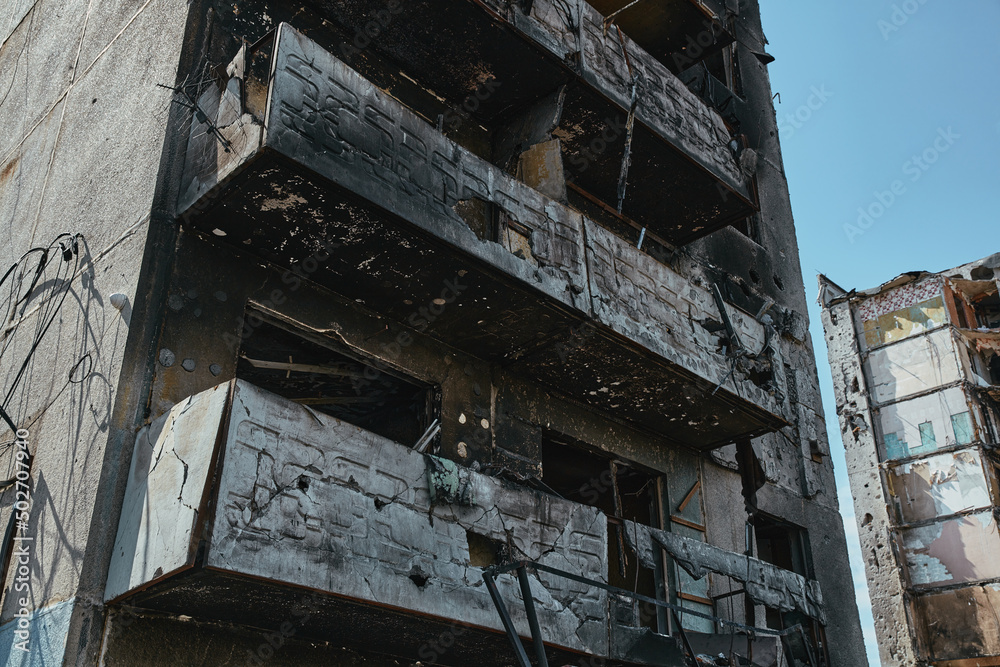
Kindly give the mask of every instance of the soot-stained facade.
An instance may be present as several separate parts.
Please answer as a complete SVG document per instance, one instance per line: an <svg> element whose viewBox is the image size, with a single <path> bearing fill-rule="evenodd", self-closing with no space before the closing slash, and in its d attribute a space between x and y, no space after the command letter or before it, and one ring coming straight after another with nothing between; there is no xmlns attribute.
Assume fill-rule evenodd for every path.
<svg viewBox="0 0 1000 667"><path fill-rule="evenodd" d="M820 282L824 321L840 420L883 664L962 666L1000 664L1000 558L1000 537L997 526L1000 503L1000 459L997 455L1000 385L1000 309L997 277L1000 273L1000 254L940 273L908 272L872 290L847 292L821 275Z"/></svg>
<svg viewBox="0 0 1000 667"><path fill-rule="evenodd" d="M440 0L81 3L81 10L60 12L56 0L14 2L0 57L21 107L0 106L14 131L0 140L0 201L9 213L11 273L3 358L10 436L2 464L30 481L30 503L11 484L2 493L5 581L0 636L9 664L138 665L652 665L719 664L857 667L865 662L823 416L756 1Z"/></svg>

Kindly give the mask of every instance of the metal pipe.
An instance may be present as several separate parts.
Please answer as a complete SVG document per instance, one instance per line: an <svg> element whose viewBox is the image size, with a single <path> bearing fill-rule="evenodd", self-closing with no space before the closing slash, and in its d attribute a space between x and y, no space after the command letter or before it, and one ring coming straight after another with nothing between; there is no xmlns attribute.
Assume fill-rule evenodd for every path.
<svg viewBox="0 0 1000 667"><path fill-rule="evenodd" d="M514 649L517 660L520 667L532 667L504 602L498 590L494 578L493 580L494 573L489 570L483 571L483 578L489 593L500 616L508 638Z"/></svg>
<svg viewBox="0 0 1000 667"><path fill-rule="evenodd" d="M547 659L532 595L530 589L530 582L527 573L526 567L523 565L517 569L517 574L534 647L537 661L539 667L548 667Z"/></svg>

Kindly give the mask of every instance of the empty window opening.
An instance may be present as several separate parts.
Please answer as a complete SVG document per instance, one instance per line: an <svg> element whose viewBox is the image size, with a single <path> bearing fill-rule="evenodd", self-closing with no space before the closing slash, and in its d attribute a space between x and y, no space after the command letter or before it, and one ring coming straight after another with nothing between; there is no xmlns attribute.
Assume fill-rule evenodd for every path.
<svg viewBox="0 0 1000 667"><path fill-rule="evenodd" d="M987 364L989 375L989 380L992 385L1000 385L1000 354L994 354L989 357Z"/></svg>
<svg viewBox="0 0 1000 667"><path fill-rule="evenodd" d="M809 579L815 578L807 530L777 518L762 514L758 514L755 519L755 534L759 559ZM769 628L782 630L799 625L803 626L805 636L811 645L808 649L819 661L820 665L829 665L824 632L822 627L817 621L797 611L784 612L774 608L765 607L767 624ZM799 657L796 646L785 643L789 660L794 664Z"/></svg>
<svg viewBox="0 0 1000 667"><path fill-rule="evenodd" d="M552 492L566 499L598 508L609 518L608 549L608 581L612 585L662 600L663 585L656 585L661 575L639 566L636 556L628 546L625 537L623 520L650 526L659 527L658 497L656 477L625 462L613 460L607 453L599 452L578 441L546 430L543 434L542 449L543 483ZM636 605L634 620L637 624L658 631L657 612L645 613L645 606Z"/></svg>
<svg viewBox="0 0 1000 667"><path fill-rule="evenodd" d="M737 231L755 242L759 244L759 230L760 224L759 219L759 215L755 214L734 222L731 226ZM754 283L760 283L759 277L754 279Z"/></svg>
<svg viewBox="0 0 1000 667"><path fill-rule="evenodd" d="M719 22L706 20L706 14L694 2L648 3L632 7L632 0L591 0L587 2L605 17L613 17L614 24L626 35L650 55L676 74L699 62L711 62L712 73L722 81L727 81L723 52L734 40L731 30Z"/></svg>
<svg viewBox="0 0 1000 667"><path fill-rule="evenodd" d="M435 392L427 385L374 366L269 322L263 322L242 343L237 367L236 376L264 389L403 444L412 445L418 440L436 413Z"/></svg>
<svg viewBox="0 0 1000 667"><path fill-rule="evenodd" d="M957 316L957 325L961 328L969 328L969 321L967 317L964 299L957 293L953 294L955 308Z"/></svg>
<svg viewBox="0 0 1000 667"><path fill-rule="evenodd" d="M987 294L973 301L972 307L975 314L978 326L986 328L1000 328L1000 293L995 291L991 294Z"/></svg>

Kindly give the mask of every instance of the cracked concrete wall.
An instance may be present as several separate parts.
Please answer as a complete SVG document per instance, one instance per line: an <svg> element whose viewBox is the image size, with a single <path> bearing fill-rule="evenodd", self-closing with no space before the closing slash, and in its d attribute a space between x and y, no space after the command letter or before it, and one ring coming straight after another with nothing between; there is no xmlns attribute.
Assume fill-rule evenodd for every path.
<svg viewBox="0 0 1000 667"><path fill-rule="evenodd" d="M824 319L849 466L863 548L873 550L866 567L876 615L876 628L882 657L901 655L917 664L937 664L954 659L984 659L992 618L984 621L969 601L985 599L975 586L1000 580L994 555L1000 548L995 517L993 470L989 462L988 394L980 395L969 363L964 335L956 326L960 297L950 293L953 284L941 274L911 273L869 291L844 293L822 276ZM989 281L967 284L966 289L996 290ZM940 622L941 615L962 615L963 621ZM851 440L863 450L852 456ZM891 613L897 626L882 622ZM969 307L963 316L976 317ZM871 547L872 530L877 538Z"/></svg>
<svg viewBox="0 0 1000 667"><path fill-rule="evenodd" d="M561 60L577 59L582 78L625 110L630 107L630 65L640 81L640 95L635 117L662 137L683 149L704 167L738 190L745 192L748 182L728 150L729 134L719 114L710 108L661 63L650 57L633 57L627 65L616 31L605 31L601 14L586 2L560 3L549 0L537 0L532 3L530 15L526 15L508 3L484 0L493 10L544 46ZM638 54L643 50L624 34L624 47L629 53Z"/></svg>
<svg viewBox="0 0 1000 667"><path fill-rule="evenodd" d="M784 168L768 70L752 53L767 51L758 3L742 3L735 21L739 72L748 113L741 129L758 155L755 177L761 210L754 220L756 229L749 236L733 228L722 229L685 247L695 262L704 263L711 280L721 283L725 294L746 312L755 313L772 301L769 312L781 334L777 342L784 367L777 371L785 376L786 414L791 414L792 427L754 440L754 448L760 458L768 483L759 494L760 509L808 529L817 574L826 595L832 626L827 628L830 645L838 647L834 663L852 666L866 664L858 614L852 591L844 591L842 583L851 579L826 431L813 345L808 333L808 317L787 180ZM742 524L738 525L724 499L707 503L708 525L728 526L733 550L743 549ZM730 485L739 485L731 476L735 461L732 446L712 453L711 477L731 479Z"/></svg>
<svg viewBox="0 0 1000 667"><path fill-rule="evenodd" d="M168 92L154 84L173 85L184 42L189 5L184 1L156 0L146 3L30 0L6 3L0 11L0 132L0 223L7 239L0 252L3 271L32 247L46 247L59 233L81 233L79 270L67 285L67 297L6 407L14 420L28 429L34 459L31 475L33 491L28 532L33 538L27 611L32 614L30 653L10 652L10 663L87 664L96 657L102 622L101 590L115 530L105 519L117 516L116 490L123 491L122 441L132 438L148 366L142 342L149 334L148 313L156 311L155 290L150 289L149 259L170 223L159 211L171 197L163 197L159 176L172 162L171 146L165 145L165 128L180 126ZM40 285L32 303L17 332L6 332L0 378L6 395L56 290L51 283ZM13 594L9 568L0 622L0 653L8 655L14 629L10 619L22 594ZM112 306L109 297L117 292L128 298L121 312ZM6 456L0 463L0 476L8 471ZM64 261L56 252L49 256L52 264Z"/></svg>
<svg viewBox="0 0 1000 667"><path fill-rule="evenodd" d="M855 324L851 306L846 302L833 305L823 310L823 323L832 371L840 427L844 443L861 544L881 659L888 664L917 664L918 654L906 605L905 583L897 563L891 520L879 465L878 449L865 376L855 331ZM899 628L909 628L908 632L900 632Z"/></svg>
<svg viewBox="0 0 1000 667"><path fill-rule="evenodd" d="M235 572L502 631L502 626L482 581L482 568L471 564L468 532L508 546L514 558L523 558L601 581L607 580L607 519L600 511L469 471L473 506L433 505L429 499L426 457L407 447L236 380L211 515L200 520L210 522L204 567ZM206 490L206 471L181 476L165 448L161 458L141 455L149 446L142 438L135 447L139 475L132 477L148 495L127 496L122 518L122 540L111 566L108 598L163 576L192 550L192 509L179 498L199 498ZM552 643L602 655L607 653L606 595L602 590L545 573L533 575L532 590L541 623ZM183 409L164 416L153 429L186 446L180 459L192 465L211 460L214 440L204 426L220 415L228 383L193 397ZM520 632L529 634L517 583L508 575L497 580ZM184 435L195 431L199 440Z"/></svg>
<svg viewBox="0 0 1000 667"><path fill-rule="evenodd" d="M710 283L697 273L681 273L626 244L608 230L585 218L588 268L595 317L664 357L674 359L683 367L691 370L717 384L728 386L731 381L729 368L707 354L721 349L725 332L721 328L711 331L709 325L721 326L722 317L710 291ZM743 344L754 353L763 352L765 336L764 326L736 308L727 307L734 327ZM771 405L779 412L785 407L775 396L750 382L740 381L739 391L761 405ZM780 369L781 361L779 356L773 361Z"/></svg>
<svg viewBox="0 0 1000 667"><path fill-rule="evenodd" d="M215 444L230 391L230 384L223 384L179 403L153 423L143 428L136 436L125 494L104 595L105 600L113 600L135 587L191 566L193 554L191 549L201 508L212 471Z"/></svg>
<svg viewBox="0 0 1000 667"><path fill-rule="evenodd" d="M681 325L680 318L701 322L722 320L707 283L689 279L627 245L580 214L530 188L451 141L315 43L284 24L278 35L278 55L270 115L275 118L261 144L279 151L303 165L394 212L443 241L452 244L619 333L627 335L660 356L736 393L736 381L720 353L718 336L701 329ZM516 222L529 228L532 261L518 258L497 243L477 238L455 207L457 203L473 199L495 203ZM217 162L198 156L196 161L207 170L203 175L189 162L192 195L183 199L181 208L205 206L193 198L208 190L194 183L223 181L244 163L227 156L219 174ZM764 348L764 326L734 309L730 316L745 345L756 352ZM739 395L770 411L781 413L782 403L752 384L741 383ZM290 226L304 216L318 217L314 203L300 198L282 209ZM337 100L337 113L316 114L321 100ZM383 165L379 155L404 155ZM784 376L776 372L774 383L779 394ZM192 129L192 136L208 136L201 126ZM361 107L379 110L365 117L359 113ZM780 355L771 362L780 369ZM239 155L249 155L249 149L240 148Z"/></svg>
<svg viewBox="0 0 1000 667"><path fill-rule="evenodd" d="M797 270L789 260L786 235L773 260L768 252L759 248L754 255L792 272L774 274L774 287L759 290L792 307L776 306L772 312L781 333L775 383L787 394L780 409L790 416L795 428L783 435L778 434L759 439L756 446L770 482L780 491L770 494L775 500L767 510L779 516L794 514L817 535L815 551L826 556L839 551L835 564L821 575L836 587L846 569L846 551L842 533L823 525L836 515L836 492L828 456L829 451L821 425L822 415L811 345L805 332L804 291L780 286L791 276L790 285L795 285ZM590 267L592 281L603 281L601 289L590 285L590 291L618 304L615 313L626 306L642 314L621 328L631 331L646 327L647 333L634 333L640 339L653 338L652 329L644 321L653 314L662 314L665 320L678 319L677 335L689 336L697 328L684 317L676 317L677 310L691 309L684 305L697 305L706 320L711 318L714 305L705 287L694 288L718 280L711 261L727 256L714 250L718 244L708 244L711 252L700 251L701 261L680 260L676 272L618 243L614 250L606 249L607 260L598 268ZM832 640L843 646L860 646L854 597L849 593L840 597L842 615ZM187 379L179 370L161 371L160 385L167 391L156 396L178 400L191 387L210 382L200 363L195 373L200 379ZM762 327L746 313L756 311L764 300L760 295L741 304L742 311L732 310L732 316L748 341L756 345L763 345ZM775 202L771 207L772 216L786 232L792 227L782 177L767 188ZM685 364L696 367L703 363L705 346L717 346L717 338L704 332L699 346L697 335ZM164 330L176 343L204 354L204 336L184 341L177 323ZM728 512L734 501L738 503L738 494L714 496L709 509L710 518ZM642 287L654 282L679 285L676 294L654 295ZM841 652L842 664L857 664L859 652ZM722 475L736 476L730 471L731 459L721 455ZM419 368L424 362L416 362L419 353L398 363ZM587 237L610 236L593 224ZM483 413L497 408L484 401L475 408ZM350 328L338 323L337 336L351 335ZM362 336L351 338L362 348L372 349L376 346L360 342ZM730 548L741 550L740 540L734 539ZM584 429L581 434L592 440L596 435ZM541 413L534 425L550 419ZM178 274L187 274L188 268L180 268ZM741 382L741 389L755 389ZM180 296L187 291L177 288ZM230 367L223 365L225 374Z"/></svg>

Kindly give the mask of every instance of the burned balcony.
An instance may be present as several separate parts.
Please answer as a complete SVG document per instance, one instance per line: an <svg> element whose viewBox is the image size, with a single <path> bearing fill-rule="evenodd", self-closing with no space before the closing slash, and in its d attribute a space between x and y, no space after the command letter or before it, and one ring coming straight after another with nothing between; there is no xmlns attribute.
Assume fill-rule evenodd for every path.
<svg viewBox="0 0 1000 667"><path fill-rule="evenodd" d="M713 0L645 0L638 4L630 0L588 0L590 4L602 14L608 22L612 21L648 53L675 73L679 73L691 66L718 53L735 39L721 19L726 13L724 2Z"/></svg>
<svg viewBox="0 0 1000 667"><path fill-rule="evenodd" d="M706 450L783 426L781 361L768 326L717 301L708 285L696 285L581 214L527 185L461 146L303 35L282 23L273 43L234 61L222 91L209 90L199 103L207 119L193 126L181 196L181 211L189 227L288 269L312 262L309 278L364 306L477 356L510 367L575 398L660 432L665 439ZM414 314L415 305L443 303L445 291L459 303L435 313L433 324ZM746 354L736 360L738 338Z"/></svg>
<svg viewBox="0 0 1000 667"><path fill-rule="evenodd" d="M367 79L473 153L514 174L521 155L537 144L557 139L573 206L597 215L594 199L673 245L686 243L750 215L756 207L751 174L742 168L744 147L736 130L676 76L678 58L692 55L681 46L708 30L719 48L732 41L720 17L725 10L689 0L663 0L646 4L641 12L656 10L656 21L638 21L633 9L615 16L626 30L607 26L599 9L586 3L538 2L422 0L418 2L315 3L314 14L295 16L303 31ZM373 25L378 29L377 39L357 42ZM699 46L698 59L707 56Z"/></svg>
<svg viewBox="0 0 1000 667"><path fill-rule="evenodd" d="M611 665L677 665L683 662L682 641L626 621L629 592L608 586L608 518L601 510L462 468L236 379L184 400L137 434L105 595L110 604L272 629L294 626L296 638L314 638L339 646L376 646L381 654L413 659L412 648L447 634L454 644L435 664L508 665L514 657L502 631L514 637L540 636L551 664L575 664L587 654ZM630 526L630 548L651 568L663 548L699 577L709 570L741 578L753 599L821 618L823 611L818 585L762 562L657 530ZM780 633L765 630L753 640L754 665L772 666ZM688 632L685 641L699 647L746 645L746 638ZM521 579L502 574L513 567L522 568Z"/></svg>
<svg viewBox="0 0 1000 667"><path fill-rule="evenodd" d="M604 578L606 569L606 526L597 509L548 497L452 466L440 472L429 457L368 431L237 380L192 396L138 434L105 598L126 601L137 607L261 627L277 627L292 618L301 635L351 645L379 646L387 654L431 640L450 628L457 639L451 654L458 664L507 664L502 626L481 578L482 569L491 563L499 544L542 562ZM543 576L530 582L555 657L587 652L607 655L606 595L571 582L550 582ZM523 634L528 632L517 584L503 577L497 584ZM455 497L444 494L445 483L434 480L454 476ZM426 622L413 624L413 613L426 617Z"/></svg>
<svg viewBox="0 0 1000 667"><path fill-rule="evenodd" d="M558 138L572 205L595 214L594 199L671 243L684 244L749 215L756 208L750 175L740 168L741 143L720 115L688 88L675 74L733 41L723 24L724 8L690 0L659 0L615 15L616 25L608 27L603 16L622 8L616 2L570 3L547 0L528 2L481 0L453 2L427 0L403 4L370 48L386 57L385 64L373 67L367 54L347 63L431 121L466 116L473 120L453 135L481 156L508 170L517 165L517 156L539 142ZM378 8L333 8L323 4L325 15L353 34L378 17ZM697 45L707 31L711 36L711 49Z"/></svg>

